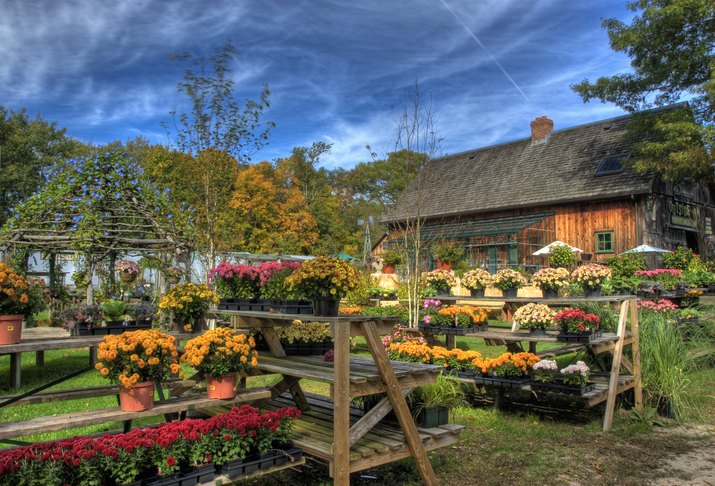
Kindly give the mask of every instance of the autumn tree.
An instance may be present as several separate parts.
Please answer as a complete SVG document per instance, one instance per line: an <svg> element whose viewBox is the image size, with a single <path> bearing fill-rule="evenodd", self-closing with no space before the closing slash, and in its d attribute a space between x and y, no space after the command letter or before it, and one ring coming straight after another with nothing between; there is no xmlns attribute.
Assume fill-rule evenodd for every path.
<svg viewBox="0 0 715 486"><path fill-rule="evenodd" d="M598 78L595 83L586 80L571 87L587 102L594 99L612 103L632 113L656 106L663 106L687 99L690 109L683 108L665 113L645 114L635 117L631 137L642 141L635 146L633 161L636 168L643 171L655 170L666 179L674 181L712 181L715 143L715 16L715 3L711 0L638 0L627 3L629 9L638 13L628 25L616 19L605 19L602 26L608 31L611 48L630 56L633 72Z"/></svg>
<svg viewBox="0 0 715 486"><path fill-rule="evenodd" d="M231 229L236 235L239 247L251 252L264 253L300 253L309 252L318 239L318 230L317 225L306 203L303 192L295 185L290 183L290 176L280 167L274 167L270 162L261 162L241 169L236 181L236 187L230 205L234 212L235 224Z"/></svg>

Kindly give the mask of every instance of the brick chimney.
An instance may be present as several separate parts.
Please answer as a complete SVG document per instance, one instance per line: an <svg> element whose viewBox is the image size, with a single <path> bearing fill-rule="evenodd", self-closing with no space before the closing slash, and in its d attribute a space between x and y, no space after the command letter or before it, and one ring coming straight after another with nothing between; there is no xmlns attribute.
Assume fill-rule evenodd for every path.
<svg viewBox="0 0 715 486"><path fill-rule="evenodd" d="M550 119L545 116L541 116L536 118L535 120L530 123L531 129L531 144L537 144L546 142L553 130L554 122Z"/></svg>

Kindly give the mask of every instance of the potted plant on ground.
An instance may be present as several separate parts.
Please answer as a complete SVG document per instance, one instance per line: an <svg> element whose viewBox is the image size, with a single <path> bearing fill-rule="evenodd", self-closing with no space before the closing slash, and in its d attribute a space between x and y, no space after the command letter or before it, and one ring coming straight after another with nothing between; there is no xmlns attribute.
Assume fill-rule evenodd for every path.
<svg viewBox="0 0 715 486"><path fill-rule="evenodd" d="M461 281L461 285L465 288L470 290L470 295L473 297L484 297L484 290L492 284L492 277L490 273L482 269L473 269L463 274Z"/></svg>
<svg viewBox="0 0 715 486"><path fill-rule="evenodd" d="M449 296L452 287L456 285L456 279L449 271L440 269L427 272L423 275L423 281L426 287L432 288L436 290L438 296Z"/></svg>
<svg viewBox="0 0 715 486"><path fill-rule="evenodd" d="M219 300L217 295L205 284L197 284L190 282L185 282L172 288L161 299L159 303L159 314L166 312L171 312L175 322L177 330L182 330L186 332L195 332L203 327L201 320L211 305L218 305Z"/></svg>
<svg viewBox="0 0 715 486"><path fill-rule="evenodd" d="M546 328L552 324L556 312L552 310L545 304L529 303L515 310L513 317L514 321L521 327L529 329L531 334L540 335L545 335Z"/></svg>
<svg viewBox="0 0 715 486"><path fill-rule="evenodd" d="M407 398L408 404L418 426L429 428L447 424L449 420L449 409L465 403L465 395L459 380L441 371L435 383L421 386L415 389Z"/></svg>
<svg viewBox="0 0 715 486"><path fill-rule="evenodd" d="M437 260L437 265L438 269L449 271L455 263L456 263L464 256L464 248L460 245L456 243L442 243L437 245L433 249L433 253Z"/></svg>
<svg viewBox="0 0 715 486"><path fill-rule="evenodd" d="M557 335L557 340L568 342L587 342L599 336L600 336L600 318L596 315L591 313L587 313L580 309L567 308L560 311L554 316L554 322L560 329L560 334Z"/></svg>
<svg viewBox="0 0 715 486"><path fill-rule="evenodd" d="M610 269L606 266L594 263L588 263L577 268L571 273L571 278L574 283L580 285L584 292L585 297L600 297L601 283L610 277L612 273Z"/></svg>
<svg viewBox="0 0 715 486"><path fill-rule="evenodd" d="M140 270L140 268L137 263L130 260L120 260L116 265L116 269L118 270L121 282L129 283L133 282L136 278Z"/></svg>
<svg viewBox="0 0 715 486"><path fill-rule="evenodd" d="M188 341L185 346L185 351L180 361L191 366L204 377L207 387L208 398L227 399L235 397L235 388L237 381L237 372L245 371L256 367L258 356L254 339L231 329L219 327L214 330L210 330Z"/></svg>
<svg viewBox="0 0 715 486"><path fill-rule="evenodd" d="M401 264L403 260L401 253L398 250L392 249L386 251L382 254L382 258L383 262L382 272L386 274L394 274L395 270L395 267Z"/></svg>
<svg viewBox="0 0 715 486"><path fill-rule="evenodd" d="M178 356L174 337L156 330L140 330L105 336L104 341L98 345L98 362L95 366L101 375L120 385L120 405L123 411L139 411L148 409L153 407L155 383L163 381L172 374L179 374L181 370L177 360Z"/></svg>
<svg viewBox="0 0 715 486"><path fill-rule="evenodd" d="M286 280L291 289L299 291L307 297L313 299L315 316L338 316L339 301L349 291L357 288L359 280L356 270L347 262L338 258L324 257L319 257L302 263L297 269L296 268Z"/></svg>
<svg viewBox="0 0 715 486"><path fill-rule="evenodd" d="M505 298L515 298L517 294L518 289L526 285L528 280L520 273L512 269L507 268L498 271L492 278L492 285L501 290Z"/></svg>
<svg viewBox="0 0 715 486"><path fill-rule="evenodd" d="M570 282L570 275L567 269L563 268L554 268L548 267L539 270L531 278L532 282L539 287L542 291L544 298L557 298L559 289L567 286Z"/></svg>
<svg viewBox="0 0 715 486"><path fill-rule="evenodd" d="M9 344L15 344L20 342L22 330L22 324L25 317L41 311L45 309L47 300L45 293L44 281L25 277L16 273L4 263L0 263L0 345Z"/></svg>

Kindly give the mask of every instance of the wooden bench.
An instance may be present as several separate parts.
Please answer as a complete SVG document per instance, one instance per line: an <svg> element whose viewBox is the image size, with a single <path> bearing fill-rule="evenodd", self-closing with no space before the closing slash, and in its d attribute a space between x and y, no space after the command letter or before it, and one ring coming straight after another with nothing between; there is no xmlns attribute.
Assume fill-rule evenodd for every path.
<svg viewBox="0 0 715 486"><path fill-rule="evenodd" d="M74 412L19 421L0 422L0 440L9 439L15 437L50 432L116 421L123 421L188 411L189 407L205 407L217 404L217 400L207 398L203 393L202 395L173 398L157 402L152 409L139 412L124 412L118 407L107 408L78 412ZM238 391L237 396L233 399L219 401L224 404L247 403L270 398L271 394L267 388L252 388Z"/></svg>

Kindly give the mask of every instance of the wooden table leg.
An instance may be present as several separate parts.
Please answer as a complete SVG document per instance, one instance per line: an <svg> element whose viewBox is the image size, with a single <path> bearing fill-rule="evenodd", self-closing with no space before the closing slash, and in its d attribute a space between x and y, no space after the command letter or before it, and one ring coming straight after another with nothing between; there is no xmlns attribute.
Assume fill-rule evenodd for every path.
<svg viewBox="0 0 715 486"><path fill-rule="evenodd" d="M301 410L310 410L310 406L300 385L299 378L283 375L283 381L287 386L295 402ZM262 327L261 331L268 346L273 356L278 357L285 358L286 354L273 327Z"/></svg>
<svg viewBox="0 0 715 486"><path fill-rule="evenodd" d="M603 432L611 431L615 410L615 406L619 382L621 362L623 351L627 317L628 317L629 301L625 299L621 304L617 332L618 340L615 345L613 353L613 358L610 377L603 427Z"/></svg>
<svg viewBox="0 0 715 486"><path fill-rule="evenodd" d="M332 474L335 486L349 486L350 482L350 357L350 323L333 323L334 349L334 370L335 378L333 390L334 409Z"/></svg>
<svg viewBox="0 0 715 486"><path fill-rule="evenodd" d="M643 412L643 396L641 370L639 331L639 322L637 308L635 299L631 299L630 304L630 315L631 319L630 323L631 333L633 340L631 347L632 351L632 371L634 379L634 402L635 407L639 412Z"/></svg>
<svg viewBox="0 0 715 486"><path fill-rule="evenodd" d="M36 353L35 359L35 363L37 367L44 367L45 363L45 355L44 350L37 350Z"/></svg>
<svg viewBox="0 0 715 486"><path fill-rule="evenodd" d="M368 348L375 361L377 368L403 432L407 444L424 484L430 486L437 484L437 480L414 421L401 390L399 383L378 334L376 324L369 322L363 322L361 326Z"/></svg>
<svg viewBox="0 0 715 486"><path fill-rule="evenodd" d="M97 347L90 347L89 350L89 364L90 366L94 366L97 362Z"/></svg>
<svg viewBox="0 0 715 486"><path fill-rule="evenodd" d="M15 389L20 388L21 384L21 357L22 353L10 353L10 387Z"/></svg>
<svg viewBox="0 0 715 486"><path fill-rule="evenodd" d="M445 343L446 341L446 348L451 350L456 348L456 335L454 334L446 334Z"/></svg>

